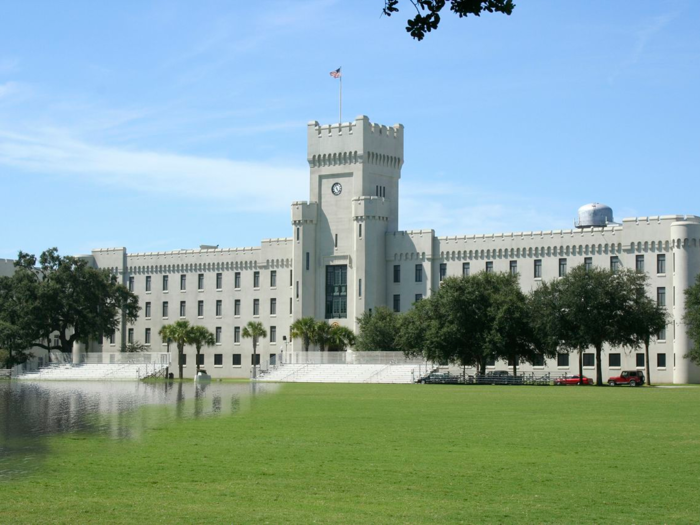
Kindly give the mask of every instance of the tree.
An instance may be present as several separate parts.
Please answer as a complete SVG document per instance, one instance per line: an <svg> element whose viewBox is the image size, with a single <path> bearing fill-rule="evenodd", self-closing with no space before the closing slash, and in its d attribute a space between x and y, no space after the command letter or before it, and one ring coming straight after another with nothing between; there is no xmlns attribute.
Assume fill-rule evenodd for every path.
<svg viewBox="0 0 700 525"><path fill-rule="evenodd" d="M685 303L684 322L686 325L686 330L688 335L693 342L692 350L682 357L688 358L695 364L700 365L700 275L698 275L694 284L685 290Z"/></svg>
<svg viewBox="0 0 700 525"><path fill-rule="evenodd" d="M249 321L243 329L242 334L243 338L251 338L253 347L253 378L256 379L256 373L257 355L256 350L259 339L267 337L267 333L262 323L254 321Z"/></svg>
<svg viewBox="0 0 700 525"><path fill-rule="evenodd" d="M183 379L183 358L185 345L189 343L190 331L192 328L188 320L179 320L174 323L162 326L158 333L163 340L170 340L176 344L178 351L178 363L179 379Z"/></svg>
<svg viewBox="0 0 700 525"><path fill-rule="evenodd" d="M33 356L28 350L33 344L36 333L30 316L26 315L26 305L31 304L36 298L33 276L29 282L25 282L29 276L24 275L17 278L5 277L0 277L0 348L6 352L0 360L0 367L10 368L17 364L23 363Z"/></svg>
<svg viewBox="0 0 700 525"><path fill-rule="evenodd" d="M331 327L328 339L329 350L342 352L347 350L348 347L355 345L356 339L354 332L346 327L337 325Z"/></svg>
<svg viewBox="0 0 700 525"><path fill-rule="evenodd" d="M316 322L313 317L304 317L293 322L290 328L291 330L291 337L294 339L301 339L305 353L308 352L310 344L314 339L315 336Z"/></svg>
<svg viewBox="0 0 700 525"><path fill-rule="evenodd" d="M20 324L31 326L35 346L48 350L57 349L65 353L70 353L75 342L87 344L91 339L96 340L104 335L114 333L123 319L132 323L136 321L139 312L138 297L118 282L118 276L108 270L92 268L86 259L60 256L55 247L42 253L37 264L36 256L20 252L15 265L16 271L10 279L14 282L18 296L24 298L20 310L24 319ZM59 341L58 345L51 343L54 334Z"/></svg>
<svg viewBox="0 0 700 525"><path fill-rule="evenodd" d="M315 324L312 342L318 345L321 352L325 351L330 342L330 339L332 327L325 321L320 321Z"/></svg>
<svg viewBox="0 0 700 525"><path fill-rule="evenodd" d="M144 352L150 348L141 342L137 341L135 342L122 345L121 352L126 353L133 353Z"/></svg>
<svg viewBox="0 0 700 525"><path fill-rule="evenodd" d="M667 323L667 314L665 308L661 306L646 293L646 285L648 281L648 277L644 273L644 280L638 281L638 287L635 291L634 303L631 314L625 317L626 321L630 324L629 330L633 333L634 347L644 346L645 354L646 381L648 385L652 384L651 380L649 356L649 349L651 338L656 337L665 327Z"/></svg>
<svg viewBox="0 0 700 525"><path fill-rule="evenodd" d="M551 342L556 340L562 348L579 353L579 375L582 375L582 352L591 347L595 347L596 357L596 382L599 386L603 385L602 370L602 351L605 344L616 346L635 346L635 335L628 317L633 315L635 300L639 286L643 287L646 277L642 274L629 270L614 271L598 268L587 269L582 265L573 269L557 282L545 283L534 293L541 296L534 301L542 307L542 315L551 316L547 328L553 332L543 338Z"/></svg>
<svg viewBox="0 0 700 525"><path fill-rule="evenodd" d="M205 346L210 347L215 345L215 337L205 326L193 326L189 331L187 339L188 343L195 346L196 352L196 369L198 373L200 369L200 360L199 358L202 347Z"/></svg>
<svg viewBox="0 0 700 525"><path fill-rule="evenodd" d="M417 12L413 18L408 20L406 30L415 39L422 40L427 32L437 29L441 20L440 13L449 2L451 11L461 18L471 15L479 17L483 12L511 14L515 6L512 0L410 0ZM385 5L383 9L383 15L390 16L398 11L399 0L385 0Z"/></svg>
<svg viewBox="0 0 700 525"><path fill-rule="evenodd" d="M398 320L399 316L390 309L381 305L372 311L363 312L357 319L359 329L359 333L356 343L356 349L359 351L393 351L397 349L396 340L398 333Z"/></svg>

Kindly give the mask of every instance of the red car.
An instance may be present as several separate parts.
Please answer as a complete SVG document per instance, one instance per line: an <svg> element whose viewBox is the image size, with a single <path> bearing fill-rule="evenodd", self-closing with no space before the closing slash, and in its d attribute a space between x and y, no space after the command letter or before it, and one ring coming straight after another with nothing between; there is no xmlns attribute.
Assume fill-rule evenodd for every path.
<svg viewBox="0 0 700 525"><path fill-rule="evenodd" d="M574 376L558 378L555 381L555 385L559 386L572 385L579 385L579 375L574 375ZM594 385L594 381L584 376L583 375L582 382L583 385Z"/></svg>

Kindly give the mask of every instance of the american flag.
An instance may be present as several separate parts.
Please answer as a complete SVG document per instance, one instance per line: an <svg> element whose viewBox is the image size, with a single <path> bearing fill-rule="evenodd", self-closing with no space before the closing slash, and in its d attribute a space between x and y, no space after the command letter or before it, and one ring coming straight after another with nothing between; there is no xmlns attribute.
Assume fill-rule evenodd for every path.
<svg viewBox="0 0 700 525"><path fill-rule="evenodd" d="M334 78L339 78L342 76L341 73L341 68L339 68L335 70L331 72L330 71L330 76Z"/></svg>

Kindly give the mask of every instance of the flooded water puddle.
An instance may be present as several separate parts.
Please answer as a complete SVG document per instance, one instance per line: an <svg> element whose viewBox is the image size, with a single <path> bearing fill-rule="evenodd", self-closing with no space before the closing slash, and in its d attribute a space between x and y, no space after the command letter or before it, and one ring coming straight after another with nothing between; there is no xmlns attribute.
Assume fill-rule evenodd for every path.
<svg viewBox="0 0 700 525"><path fill-rule="evenodd" d="M220 414L235 414L248 408L254 396L272 393L280 389L278 384L238 383L226 383L214 382L207 384L172 382L154 383L132 382L37 382L1 381L0 386L0 480L31 470L47 451L46 437L73 432L77 436L100 434L116 439L136 439L154 425L162 425L178 419L205 417ZM161 405L172 409L157 412L157 421L148 419L155 415L134 416L140 407Z"/></svg>

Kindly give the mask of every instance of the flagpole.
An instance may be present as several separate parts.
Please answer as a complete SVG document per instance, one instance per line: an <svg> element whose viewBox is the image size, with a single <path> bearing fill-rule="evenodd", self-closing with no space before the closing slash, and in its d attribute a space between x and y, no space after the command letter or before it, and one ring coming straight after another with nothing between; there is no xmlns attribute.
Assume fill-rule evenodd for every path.
<svg viewBox="0 0 700 525"><path fill-rule="evenodd" d="M341 73L339 87L339 123L342 123L342 71Z"/></svg>

